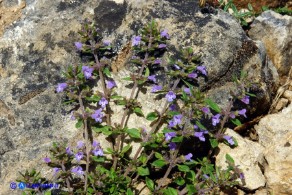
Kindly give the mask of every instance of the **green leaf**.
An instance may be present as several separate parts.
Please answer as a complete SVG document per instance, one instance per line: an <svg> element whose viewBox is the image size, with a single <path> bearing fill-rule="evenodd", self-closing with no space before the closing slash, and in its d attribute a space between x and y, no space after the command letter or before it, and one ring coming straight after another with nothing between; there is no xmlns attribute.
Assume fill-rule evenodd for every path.
<svg viewBox="0 0 292 195"><path fill-rule="evenodd" d="M150 71L148 67L146 67L145 74L144 76L147 77L150 75Z"/></svg>
<svg viewBox="0 0 292 195"><path fill-rule="evenodd" d="M134 195L133 191L132 190L128 188L127 191L127 195Z"/></svg>
<svg viewBox="0 0 292 195"><path fill-rule="evenodd" d="M147 156L143 155L142 154L139 158L139 161L144 165L145 164L147 160Z"/></svg>
<svg viewBox="0 0 292 195"><path fill-rule="evenodd" d="M151 112L147 114L146 119L150 121L154 121L158 116L159 115L155 112Z"/></svg>
<svg viewBox="0 0 292 195"><path fill-rule="evenodd" d="M156 160L151 164L154 166L160 168L167 164L163 159L158 159L160 160Z"/></svg>
<svg viewBox="0 0 292 195"><path fill-rule="evenodd" d="M209 140L211 145L213 149L217 147L219 143L218 143L217 139L212 138L212 139Z"/></svg>
<svg viewBox="0 0 292 195"><path fill-rule="evenodd" d="M222 112L221 111L221 110L217 104L213 101L211 99L207 99L206 98L205 103L209 105L211 109L218 113Z"/></svg>
<svg viewBox="0 0 292 195"><path fill-rule="evenodd" d="M85 97L86 100L92 102L97 102L102 98L96 95L92 95L91 97Z"/></svg>
<svg viewBox="0 0 292 195"><path fill-rule="evenodd" d="M233 164L234 164L234 159L228 154L226 154L225 157L227 161Z"/></svg>
<svg viewBox="0 0 292 195"><path fill-rule="evenodd" d="M188 191L188 195L192 195L197 193L197 191L194 185L189 184L189 185L186 186Z"/></svg>
<svg viewBox="0 0 292 195"><path fill-rule="evenodd" d="M131 77L124 77L126 78L122 78L122 80L131 81L132 81Z"/></svg>
<svg viewBox="0 0 292 195"><path fill-rule="evenodd" d="M113 154L114 152L115 151L111 148L107 148L105 152L107 154Z"/></svg>
<svg viewBox="0 0 292 195"><path fill-rule="evenodd" d="M77 129L81 128L83 124L83 120L82 119L78 119L77 124L76 122L75 126Z"/></svg>
<svg viewBox="0 0 292 195"><path fill-rule="evenodd" d="M155 157L158 159L163 159L163 158L162 154L161 154L157 152L155 152Z"/></svg>
<svg viewBox="0 0 292 195"><path fill-rule="evenodd" d="M178 195L178 193L176 189L169 187L164 191L164 194L167 195Z"/></svg>
<svg viewBox="0 0 292 195"><path fill-rule="evenodd" d="M106 76L111 77L111 75L110 71L108 67L104 68L103 72Z"/></svg>
<svg viewBox="0 0 292 195"><path fill-rule="evenodd" d="M252 97L256 97L256 95L251 93L246 92L244 93Z"/></svg>
<svg viewBox="0 0 292 195"><path fill-rule="evenodd" d="M89 192L91 195L94 191L94 189L90 187L87 189L88 194Z"/></svg>
<svg viewBox="0 0 292 195"><path fill-rule="evenodd" d="M126 133L128 133L131 138L137 138L137 139L141 138L141 135L139 130L135 128L131 128L133 129L128 129L127 128Z"/></svg>
<svg viewBox="0 0 292 195"><path fill-rule="evenodd" d="M231 122L236 125L239 126L243 124L239 121L241 120L235 119L231 119Z"/></svg>
<svg viewBox="0 0 292 195"><path fill-rule="evenodd" d="M96 156L92 156L92 159L96 162L101 162L99 163L105 162L105 157Z"/></svg>
<svg viewBox="0 0 292 195"><path fill-rule="evenodd" d="M249 2L248 5L248 9L251 11L253 11L253 8L251 4Z"/></svg>
<svg viewBox="0 0 292 195"><path fill-rule="evenodd" d="M136 115L139 116L143 117L144 115L141 109L142 108L136 107L134 109L134 113L138 114Z"/></svg>
<svg viewBox="0 0 292 195"><path fill-rule="evenodd" d="M146 184L150 191L154 191L154 182L150 179L147 177L146 178Z"/></svg>
<svg viewBox="0 0 292 195"><path fill-rule="evenodd" d="M180 176L174 180L175 183L180 186L185 184L185 180Z"/></svg>
<svg viewBox="0 0 292 195"><path fill-rule="evenodd" d="M101 133L100 132L107 136L111 135L112 133L112 132L109 126L105 125L106 126L99 125L97 126L93 126L92 129L94 131L97 133Z"/></svg>
<svg viewBox="0 0 292 195"><path fill-rule="evenodd" d="M189 172L190 170L190 168L186 165L177 165L179 170L183 172Z"/></svg>
<svg viewBox="0 0 292 195"><path fill-rule="evenodd" d="M196 178L196 175L194 171L192 169L191 171L186 173L186 178L192 182L194 182Z"/></svg>
<svg viewBox="0 0 292 195"><path fill-rule="evenodd" d="M202 125L199 121L196 121L196 124L200 129L205 130L206 130L206 127Z"/></svg>
<svg viewBox="0 0 292 195"><path fill-rule="evenodd" d="M43 194L46 195L51 195L51 191L47 191Z"/></svg>
<svg viewBox="0 0 292 195"><path fill-rule="evenodd" d="M177 142L182 142L184 137L182 136L178 136L176 137L175 137L170 141L174 142L179 143Z"/></svg>
<svg viewBox="0 0 292 195"><path fill-rule="evenodd" d="M149 169L146 167L147 168L139 167L137 169L139 175L141 176L145 176L149 175Z"/></svg>
<svg viewBox="0 0 292 195"><path fill-rule="evenodd" d="M124 153L128 152L128 150L132 147L129 143L127 146L123 147L122 152L121 150L121 154L126 154Z"/></svg>

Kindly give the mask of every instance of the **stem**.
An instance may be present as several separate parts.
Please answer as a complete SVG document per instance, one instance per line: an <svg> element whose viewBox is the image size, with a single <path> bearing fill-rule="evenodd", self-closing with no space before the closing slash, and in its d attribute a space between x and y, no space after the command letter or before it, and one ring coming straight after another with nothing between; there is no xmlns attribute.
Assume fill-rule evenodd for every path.
<svg viewBox="0 0 292 195"><path fill-rule="evenodd" d="M157 128L161 122L162 118L162 117L165 113L168 107L168 104L170 104L166 101L161 112L160 113L158 121L153 125L150 131L147 135L145 139L146 140L148 140L153 133L156 132ZM140 145L137 151L134 156L133 161L136 161L140 153L143 148L144 147ZM130 171L131 170L133 165L132 164L128 166L124 174L124 176L127 176ZM176 79L176 81L174 83L172 88L170 89L173 90L177 87L177 86L180 80L181 79Z"/></svg>
<svg viewBox="0 0 292 195"><path fill-rule="evenodd" d="M82 113L84 120L83 119L84 130L86 145L86 162L85 179L84 190L86 193L87 189L88 176L89 168L89 152L90 154L89 145L89 138L88 134L87 117L85 116L86 114L82 98L82 92L80 92L79 97L79 103Z"/></svg>
<svg viewBox="0 0 292 195"><path fill-rule="evenodd" d="M70 191L71 188L70 183L68 178L65 179L67 186L68 190ZM61 164L63 172L67 172L66 171L63 161L62 164Z"/></svg>

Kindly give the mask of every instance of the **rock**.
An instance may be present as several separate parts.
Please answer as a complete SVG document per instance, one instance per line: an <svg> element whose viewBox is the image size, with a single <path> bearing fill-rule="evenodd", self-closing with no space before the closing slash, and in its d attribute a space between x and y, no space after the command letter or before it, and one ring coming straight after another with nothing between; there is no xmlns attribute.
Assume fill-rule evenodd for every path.
<svg viewBox="0 0 292 195"><path fill-rule="evenodd" d="M276 113L277 112L281 110L288 105L288 99L282 98L281 97L275 108Z"/></svg>
<svg viewBox="0 0 292 195"><path fill-rule="evenodd" d="M64 81L60 74L68 64L77 64L81 62L80 58L75 52L74 42L78 40L78 31L81 27L80 22L86 18L93 19L100 27L102 35L116 46L115 50L121 57L129 41L137 32L140 27L148 22L153 18L159 23L162 29L167 28L171 37L169 51L175 54L180 46L191 46L197 52L202 55L202 63L207 67L210 77L202 85L203 90L216 97L216 88L221 87L217 96L218 103L223 104L225 100L219 97L223 95L228 95L233 75L239 76L241 69L247 71L249 80L256 81L259 85L254 92L258 99L254 98L250 106L254 107L253 114L258 108L262 112L268 109L271 97L271 93L277 84L277 74L270 61L265 59L265 51L260 42L256 43L247 37L241 27L233 17L222 11L210 10L204 14L200 12L196 1L164 0L152 0L146 1L128 0L123 3L119 0L112 1L104 0L46 1L28 0L23 10L21 19L9 26L0 39L0 79L1 87L0 94L2 105L6 105L7 115L1 115L0 138L1 144L5 142L5 147L1 145L0 170L0 194L9 194L9 183L19 176L18 171L23 171L28 167L33 167L37 166L39 170L45 170L47 175L51 174L44 163L39 161L47 155L52 142L64 141L73 147L78 140L82 138L82 131L74 127L75 121L70 121L69 108L63 106L61 102L63 95L54 93L56 84ZM141 102L148 103L143 105L143 112L160 106L162 103L153 101L150 93L139 94ZM125 81L118 80L130 71L131 66L117 68L116 78L118 86L122 87L126 85ZM147 127L148 121L131 117L129 121L129 126ZM106 139L101 139L103 146L107 147ZM120 92L127 93L125 89L119 88ZM122 65L127 59L122 58Z"/></svg>
<svg viewBox="0 0 292 195"><path fill-rule="evenodd" d="M233 149L226 145L222 143L219 144L220 151L216 158L216 165L226 169L227 165L225 155L228 154L235 160L235 165L243 171L246 183L243 187L249 190L255 190L261 187L265 187L265 178L261 170L260 166L264 164L263 151L264 148L259 144L243 138L238 134L231 129L227 129L225 133L231 136L237 140L238 146Z"/></svg>
<svg viewBox="0 0 292 195"><path fill-rule="evenodd" d="M292 102L292 91L288 90L286 90L283 95L283 97L287 98L289 101L290 102Z"/></svg>
<svg viewBox="0 0 292 195"><path fill-rule="evenodd" d="M264 44L266 48L269 58L272 60L280 75L285 75L289 72L292 62L292 49L291 51L292 43L292 17L287 15L283 16L279 14L272 11L265 11L259 16L255 19L251 26L249 33L250 37L255 40L261 40Z"/></svg>
<svg viewBox="0 0 292 195"><path fill-rule="evenodd" d="M269 115L261 119L259 123L255 128L258 134L259 138L259 142L264 148L264 155L267 162L264 167L264 174L266 178L268 189L274 194L292 194L292 155L291 151L292 139L292 103L289 106L278 113Z"/></svg>

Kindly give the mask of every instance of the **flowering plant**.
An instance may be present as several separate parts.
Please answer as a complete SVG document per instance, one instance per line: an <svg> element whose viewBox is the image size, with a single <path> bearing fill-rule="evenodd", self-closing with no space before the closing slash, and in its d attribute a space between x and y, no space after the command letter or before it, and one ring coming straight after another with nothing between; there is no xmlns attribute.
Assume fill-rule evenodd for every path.
<svg viewBox="0 0 292 195"><path fill-rule="evenodd" d="M200 57L194 54L192 48L188 47L181 49L180 59L176 60L170 58L169 62L163 60L167 50L167 42L171 38L167 30L160 30L158 25L154 20L140 30L139 35L133 37L132 42L133 55L131 59L131 64L135 65L137 71L124 79L132 84L132 89L129 97L124 97L116 92L117 82L112 77L110 64L113 51L113 46L111 42L102 38L96 31L96 25L86 22L80 32L81 42L75 42L76 49L81 55L85 54L90 56L92 60L85 65L68 66L64 74L66 81L57 85L56 92L65 92L67 97L66 103L73 104L77 107L71 114L71 119L76 121L76 128L83 130L84 140L78 141L75 148L61 143L54 143L50 152L52 156L44 158L45 163L52 168L54 176L54 183L58 183L60 187L59 192L63 194L138 194L142 191L137 185L142 182L151 194L200 194L213 193L239 185L238 178L244 180L242 172L235 164L231 156L226 155L226 160L229 166L225 171L214 164L214 155L220 141L232 147L237 147L237 141L232 137L224 133L229 121L237 125L241 124L238 118L245 117L247 110L241 106L249 103L251 94L247 93L247 89L241 80L245 78L235 79L237 91L232 91L227 108L221 108L213 101L205 97L201 89L200 78L207 79L209 70L200 62ZM144 115L143 110L143 105L137 98L139 92L146 86L151 93L157 94L157 98L164 102L160 111L155 110ZM134 114L152 122L148 128L137 127L133 128L128 126L128 117ZM123 110L120 123L112 123L113 106L121 106ZM106 148L97 141L98 134L103 134L112 144L112 148ZM26 172L19 181L31 182L37 178L34 170L33 174ZM161 71L167 80L163 85L158 78ZM29 190L33 194L47 189L38 188ZM103 90L92 90L97 81ZM133 143L139 143L138 149L133 150ZM41 177L37 174L38 179L42 182L49 182ZM242 109L235 110L234 102ZM46 191L47 195L55 190ZM161 70L169 69L166 73Z"/></svg>

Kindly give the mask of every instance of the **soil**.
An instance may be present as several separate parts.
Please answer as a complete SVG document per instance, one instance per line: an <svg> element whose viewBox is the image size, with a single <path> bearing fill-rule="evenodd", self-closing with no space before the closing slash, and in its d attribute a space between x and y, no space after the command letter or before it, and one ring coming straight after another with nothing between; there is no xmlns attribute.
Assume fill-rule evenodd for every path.
<svg viewBox="0 0 292 195"><path fill-rule="evenodd" d="M27 2L23 1L17 5L9 7L5 7L3 1L4 0L0 0L0 36L2 36L5 29L15 21L19 19L21 17L22 13L22 9L25 8Z"/></svg>

